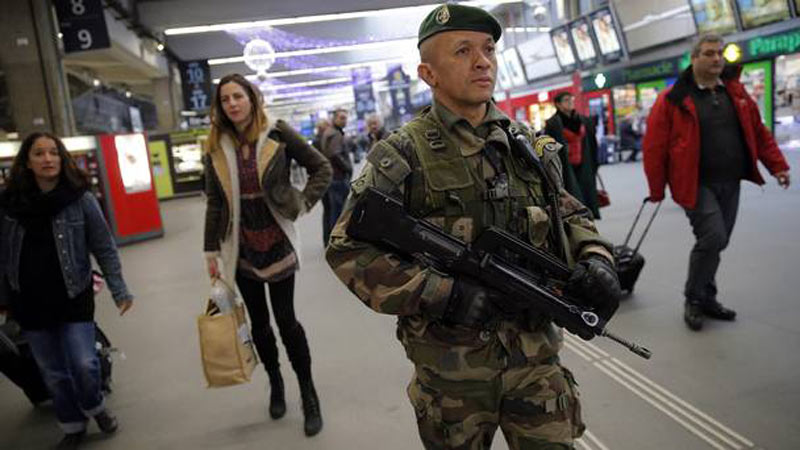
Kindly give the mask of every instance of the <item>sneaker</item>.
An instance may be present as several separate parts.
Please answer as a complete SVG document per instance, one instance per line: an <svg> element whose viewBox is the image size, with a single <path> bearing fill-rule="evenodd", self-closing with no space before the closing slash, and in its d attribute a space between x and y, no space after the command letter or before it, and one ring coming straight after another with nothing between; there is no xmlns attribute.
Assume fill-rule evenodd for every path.
<svg viewBox="0 0 800 450"><path fill-rule="evenodd" d="M85 431L81 431L83 432L65 434L65 435L55 448L59 450L71 450L78 449L83 440L85 435Z"/></svg>
<svg viewBox="0 0 800 450"><path fill-rule="evenodd" d="M115 416L112 415L106 410L94 416L95 421L102 432L107 434L111 434L117 431L118 426L118 422Z"/></svg>
<svg viewBox="0 0 800 450"><path fill-rule="evenodd" d="M694 331L698 331L702 329L703 325L703 312L701 307L698 303L690 302L685 302L684 316L684 320L686 324L690 329Z"/></svg>
<svg viewBox="0 0 800 450"><path fill-rule="evenodd" d="M733 310L725 307L717 301L713 301L702 305L702 311L704 315L710 318L719 320L728 321L734 321L736 317L736 312Z"/></svg>

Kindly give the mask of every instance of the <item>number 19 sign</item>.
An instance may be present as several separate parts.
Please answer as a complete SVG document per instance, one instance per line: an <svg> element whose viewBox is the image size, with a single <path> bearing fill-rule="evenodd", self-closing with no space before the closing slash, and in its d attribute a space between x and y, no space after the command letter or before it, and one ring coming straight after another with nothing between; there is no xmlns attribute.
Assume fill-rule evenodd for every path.
<svg viewBox="0 0 800 450"><path fill-rule="evenodd" d="M110 40L102 8L101 0L54 0L56 8L60 30L63 35L64 48L66 53L85 51L106 48L110 47Z"/></svg>

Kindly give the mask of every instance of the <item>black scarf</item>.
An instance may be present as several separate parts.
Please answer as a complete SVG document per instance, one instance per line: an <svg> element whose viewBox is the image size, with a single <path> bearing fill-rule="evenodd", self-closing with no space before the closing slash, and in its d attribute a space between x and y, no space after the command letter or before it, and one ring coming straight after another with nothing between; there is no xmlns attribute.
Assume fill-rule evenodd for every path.
<svg viewBox="0 0 800 450"><path fill-rule="evenodd" d="M1 197L0 202L9 216L15 218L24 226L31 223L46 220L50 220L67 206L76 201L86 192L86 188L74 188L69 183L62 179L55 188L47 192L43 192L37 187L33 193L12 196L6 191Z"/></svg>
<svg viewBox="0 0 800 450"><path fill-rule="evenodd" d="M561 118L563 126L571 131L577 133L581 129L582 123L578 114L574 109L571 114L566 114L562 111L558 111L558 113Z"/></svg>

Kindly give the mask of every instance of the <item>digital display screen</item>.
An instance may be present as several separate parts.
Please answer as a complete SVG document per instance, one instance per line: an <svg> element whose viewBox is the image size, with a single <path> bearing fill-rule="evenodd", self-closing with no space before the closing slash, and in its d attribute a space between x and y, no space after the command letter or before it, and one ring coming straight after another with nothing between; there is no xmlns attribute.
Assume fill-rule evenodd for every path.
<svg viewBox="0 0 800 450"><path fill-rule="evenodd" d="M192 143L173 145L171 149L174 163L174 169L176 174L199 173L203 171L202 156L202 149L199 142Z"/></svg>
<svg viewBox="0 0 800 450"><path fill-rule="evenodd" d="M547 76L558 73L561 71L550 36L541 34L517 46L528 81L532 81Z"/></svg>
<svg viewBox="0 0 800 450"><path fill-rule="evenodd" d="M114 137L115 145L117 152L118 163L124 187L127 194L131 194L148 191L152 189L152 182L146 142L143 134L131 134L127 135L118 135Z"/></svg>
<svg viewBox="0 0 800 450"><path fill-rule="evenodd" d="M743 26L746 29L757 27L766 24L790 18L790 13L788 3L784 0L737 0L737 2Z"/></svg>
<svg viewBox="0 0 800 450"><path fill-rule="evenodd" d="M576 63L576 59L571 44L568 30L563 27L551 30L551 37L558 61L564 71L568 72L574 70Z"/></svg>
<svg viewBox="0 0 800 450"><path fill-rule="evenodd" d="M584 67L594 65L597 61L597 57L589 25L587 21L583 19L580 19L570 24L570 31L579 59Z"/></svg>
<svg viewBox="0 0 800 450"><path fill-rule="evenodd" d="M502 53L496 53L497 65L497 84L494 89L507 90L513 88L513 85L505 63L505 59Z"/></svg>
<svg viewBox="0 0 800 450"><path fill-rule="evenodd" d="M502 52L508 75L512 84L516 87L526 86L527 82L524 70L518 53L516 48L510 48Z"/></svg>
<svg viewBox="0 0 800 450"><path fill-rule="evenodd" d="M618 59L622 56L622 49L619 37L615 28L613 17L609 9L603 9L590 15L590 19L592 23L592 28L596 37L600 51L606 61L610 61Z"/></svg>
<svg viewBox="0 0 800 450"><path fill-rule="evenodd" d="M694 12L695 19L699 33L716 33L723 34L736 31L736 25L732 9L728 0L691 0L691 4Z"/></svg>

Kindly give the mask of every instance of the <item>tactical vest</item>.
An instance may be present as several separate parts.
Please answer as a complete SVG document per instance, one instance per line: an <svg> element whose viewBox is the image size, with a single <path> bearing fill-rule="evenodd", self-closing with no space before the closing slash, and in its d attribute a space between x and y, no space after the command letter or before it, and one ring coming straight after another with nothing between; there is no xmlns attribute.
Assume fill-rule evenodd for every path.
<svg viewBox="0 0 800 450"><path fill-rule="evenodd" d="M406 181L405 206L413 216L425 218L449 233L467 242L473 241L485 227L495 226L505 230L538 247L548 247L553 244L548 238L550 224L541 178L507 149L498 149L507 177L507 195L497 195L497 191L489 186L479 170L463 155L455 138L437 121L427 115L420 115L407 124L406 129L415 144L410 163L412 171Z"/></svg>

